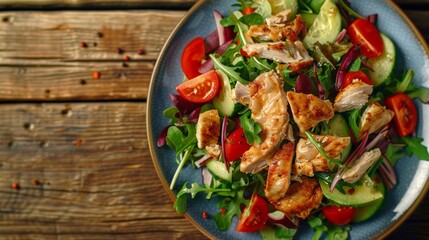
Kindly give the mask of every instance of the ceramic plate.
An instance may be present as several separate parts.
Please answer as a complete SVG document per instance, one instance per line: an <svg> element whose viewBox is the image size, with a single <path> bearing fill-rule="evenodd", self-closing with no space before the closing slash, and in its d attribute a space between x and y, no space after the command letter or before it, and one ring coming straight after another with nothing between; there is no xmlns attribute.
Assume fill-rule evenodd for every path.
<svg viewBox="0 0 429 240"><path fill-rule="evenodd" d="M148 99L147 122L150 148L155 167L163 184L170 195L174 200L175 196L168 186L178 165L174 162L175 154L168 148L156 148L156 140L162 129L168 125L168 120L162 116L162 111L171 105L168 94L175 93L175 86L182 81L183 75L180 65L180 56L185 45L192 39L198 36L207 36L216 28L212 15L213 10L217 10L226 16L234 1L216 0L207 1L200 1L193 7L176 28L167 42L157 62L151 82ZM385 203L381 210L371 220L358 224L352 224L351 239L383 238L392 231L409 216L424 196L428 189L429 161L420 161L415 158L405 158L398 161L395 167L398 179L398 185L387 194ZM397 46L398 55L397 64L406 68L412 68L415 72L415 80L425 87L429 87L429 72L428 48L425 42L414 26L392 1L380 0L355 0L351 1L353 8L363 15L378 13L378 28L389 36ZM236 219L229 231L222 232L217 229L213 221L201 218L201 213L206 210L210 215L218 212L215 199L207 201L201 193L188 205L186 217L200 230L210 238L227 239L262 239L258 233L247 234L237 233L235 229ZM419 117L418 135L425 139L424 145L429 146L429 124L424 122L429 118L429 106L418 104ZM196 171L190 166L182 171L176 185L176 190L182 186L185 181L192 182L201 182L200 171ZM303 223L297 235L297 239L311 239L312 231Z"/></svg>

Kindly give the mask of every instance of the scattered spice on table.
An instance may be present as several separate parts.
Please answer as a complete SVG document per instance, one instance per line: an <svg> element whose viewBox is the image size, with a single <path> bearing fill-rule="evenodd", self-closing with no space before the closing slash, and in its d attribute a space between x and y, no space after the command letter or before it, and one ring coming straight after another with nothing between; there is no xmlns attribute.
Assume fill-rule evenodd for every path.
<svg viewBox="0 0 429 240"><path fill-rule="evenodd" d="M82 145L83 141L80 137L78 140L77 138L76 144L75 142L76 147L80 147Z"/></svg>
<svg viewBox="0 0 429 240"><path fill-rule="evenodd" d="M33 185L40 185L40 181L37 179L33 179L32 182Z"/></svg>
<svg viewBox="0 0 429 240"><path fill-rule="evenodd" d="M87 43L82 41L81 43L80 41L80 46L83 48L87 48L88 46L88 44Z"/></svg>
<svg viewBox="0 0 429 240"><path fill-rule="evenodd" d="M208 217L208 213L205 211L202 212L202 217L203 219L207 219Z"/></svg>
<svg viewBox="0 0 429 240"><path fill-rule="evenodd" d="M100 79L101 77L101 73L97 71L93 71L95 72L92 72L92 78L95 79Z"/></svg>
<svg viewBox="0 0 429 240"><path fill-rule="evenodd" d="M124 49L120 48L117 48L117 53L119 54L123 54L125 52Z"/></svg>
<svg viewBox="0 0 429 240"><path fill-rule="evenodd" d="M144 49L140 48L137 50L137 53L140 55L144 55L146 52Z"/></svg>
<svg viewBox="0 0 429 240"><path fill-rule="evenodd" d="M20 189L20 184L18 183L13 183L12 186L13 189L18 190Z"/></svg>
<svg viewBox="0 0 429 240"><path fill-rule="evenodd" d="M123 58L124 61L130 61L130 57L128 55L124 55Z"/></svg>

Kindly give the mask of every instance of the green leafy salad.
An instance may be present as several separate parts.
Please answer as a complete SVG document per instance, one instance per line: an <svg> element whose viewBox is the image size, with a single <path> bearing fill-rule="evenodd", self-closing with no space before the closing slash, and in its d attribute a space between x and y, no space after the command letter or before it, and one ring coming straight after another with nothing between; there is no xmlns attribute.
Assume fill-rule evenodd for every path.
<svg viewBox="0 0 429 240"><path fill-rule="evenodd" d="M172 106L164 110L163 115L170 120L170 125L165 127L157 141L158 147L170 147L176 154L177 169L169 187L177 193L174 205L178 213L184 213L188 203L198 194L218 201L218 213L201 212L202 221L213 221L221 232L231 228L235 217L239 222L233 225L240 234L259 232L263 239L292 239L301 225L309 225L314 231L314 239L325 237L329 239L347 239L353 223L367 221L382 207L386 192L398 183L393 165L404 156L415 155L418 159L429 160L428 150L416 134L418 115L416 102L429 102L429 90L413 84L414 71L395 64L397 51L392 39L377 29L377 15L363 16L353 10L353 6L345 0L239 0L231 4L231 10L225 13L212 12L216 27L211 34L194 38L185 46L181 58L181 66L186 78L176 87L177 93L170 93ZM176 183L182 169L189 165L201 173L202 182L187 182L178 187Z"/></svg>

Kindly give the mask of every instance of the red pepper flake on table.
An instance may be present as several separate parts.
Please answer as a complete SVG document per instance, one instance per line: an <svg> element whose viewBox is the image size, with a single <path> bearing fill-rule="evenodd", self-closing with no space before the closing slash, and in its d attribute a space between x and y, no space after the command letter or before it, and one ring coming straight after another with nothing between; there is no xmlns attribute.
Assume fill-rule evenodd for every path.
<svg viewBox="0 0 429 240"><path fill-rule="evenodd" d="M95 72L92 72L92 78L97 80L98 79L102 78L101 77L101 73L97 71L93 71Z"/></svg>

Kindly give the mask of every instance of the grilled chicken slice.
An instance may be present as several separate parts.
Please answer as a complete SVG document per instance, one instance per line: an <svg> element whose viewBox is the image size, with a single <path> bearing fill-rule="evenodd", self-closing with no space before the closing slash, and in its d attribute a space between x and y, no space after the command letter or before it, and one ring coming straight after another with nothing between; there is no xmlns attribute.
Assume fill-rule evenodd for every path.
<svg viewBox="0 0 429 240"><path fill-rule="evenodd" d="M249 84L250 98L249 107L252 113L251 117L256 122L260 124L262 129L260 136L261 140L260 144L255 144L247 151L243 154L240 166L240 171L247 173L255 173L261 170L267 166L266 159L272 156L273 153L284 138L286 134L286 130L289 122L289 116L287 110L287 104L286 95L283 89L283 82L273 70L260 75Z"/></svg>
<svg viewBox="0 0 429 240"><path fill-rule="evenodd" d="M269 41L279 41L287 39L291 41L295 41L299 40L298 34L301 32L305 25L301 15L298 14L294 20L288 22L288 17L290 14L290 10L286 10L266 19L264 24L251 26L246 34L252 37L259 38L260 40Z"/></svg>
<svg viewBox="0 0 429 240"><path fill-rule="evenodd" d="M323 197L323 193L321 188L317 179L314 178L302 177L301 182L295 182L291 184L284 198L283 198L276 202L272 202L273 206L277 209L283 212L289 216L295 216L303 219L307 218L311 211L319 206L321 202Z"/></svg>
<svg viewBox="0 0 429 240"><path fill-rule="evenodd" d="M296 157L294 169L294 175L305 175L310 177L314 177L314 172L328 172L329 170L327 159L323 157L313 144L307 139L301 138L297 144L296 153ZM350 141L350 137L341 137L331 136L317 135L313 135L313 138L318 142L323 144L322 148L326 153L330 157L336 159L340 158L343 150L349 145Z"/></svg>
<svg viewBox="0 0 429 240"><path fill-rule="evenodd" d="M265 190L265 194L267 198L270 202L274 201L274 202L284 197L289 187L290 183L292 163L294 155L295 149L295 144L292 142L288 142L281 147L275 154L269 166L268 174L267 179Z"/></svg>
<svg viewBox="0 0 429 240"><path fill-rule="evenodd" d="M248 105L250 101L250 97L249 86L247 85L245 85L239 82L237 82L233 91L232 92L232 97L234 101L235 102L240 103L244 105Z"/></svg>
<svg viewBox="0 0 429 240"><path fill-rule="evenodd" d="M244 45L242 49L251 57L254 57L270 59L278 62L287 64L288 69L289 69L293 72L299 72L303 71L313 64L313 58L309 54L301 41L294 41L296 42L286 41L288 42L262 43L256 43Z"/></svg>
<svg viewBox="0 0 429 240"><path fill-rule="evenodd" d="M358 80L353 82L341 90L335 98L334 105L334 110L338 112L343 112L363 107L368 101L369 96L373 90L372 86L361 81Z"/></svg>
<svg viewBox="0 0 429 240"><path fill-rule="evenodd" d="M214 157L219 155L220 151L217 151L220 149L217 144L219 139L220 133L220 117L217 110L215 109L204 112L200 114L196 126L196 132L197 144L200 149L205 148L210 155Z"/></svg>
<svg viewBox="0 0 429 240"><path fill-rule="evenodd" d="M373 133L380 129L391 121L394 115L392 111L387 109L383 106L378 103L375 103L377 102L369 104L369 105L365 110L363 114L361 119L360 130L358 136L358 140L361 140L364 136L366 131L369 134Z"/></svg>
<svg viewBox="0 0 429 240"><path fill-rule="evenodd" d="M370 151L366 152L359 157L350 169L348 169L342 177L343 180L349 183L354 183L361 179L362 177L365 173L381 156L381 152L379 148L377 148Z"/></svg>
<svg viewBox="0 0 429 240"><path fill-rule="evenodd" d="M328 100L322 100L315 96L311 94L306 94L289 91L287 94L287 98L290 105L292 111L293 117L300 130L301 135L306 131L316 126L319 122L324 121L331 119L334 115L334 111L331 102Z"/></svg>

